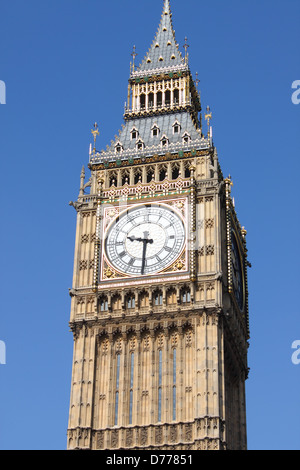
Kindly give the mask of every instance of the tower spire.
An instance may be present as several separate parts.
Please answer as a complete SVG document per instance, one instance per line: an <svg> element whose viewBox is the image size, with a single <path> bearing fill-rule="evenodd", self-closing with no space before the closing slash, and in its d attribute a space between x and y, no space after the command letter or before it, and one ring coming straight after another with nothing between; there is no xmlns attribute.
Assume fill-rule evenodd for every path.
<svg viewBox="0 0 300 470"><path fill-rule="evenodd" d="M180 68L185 68L185 62L180 51L175 37L175 33L172 22L172 15L169 0L164 0L164 4L160 22L156 34L148 52L140 65L135 72L137 73L154 73L158 70L165 69L169 69L174 70Z"/></svg>

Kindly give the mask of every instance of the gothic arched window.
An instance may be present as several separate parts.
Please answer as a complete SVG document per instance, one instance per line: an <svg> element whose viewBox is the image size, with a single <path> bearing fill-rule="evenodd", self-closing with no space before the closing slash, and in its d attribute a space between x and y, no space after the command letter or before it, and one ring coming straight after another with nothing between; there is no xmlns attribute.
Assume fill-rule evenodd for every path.
<svg viewBox="0 0 300 470"><path fill-rule="evenodd" d="M135 308L135 295L133 293L129 293L128 295L127 293L126 300L126 308L129 309Z"/></svg>
<svg viewBox="0 0 300 470"><path fill-rule="evenodd" d="M191 299L190 293L190 289L188 287L184 287L181 291L181 299L182 303L189 303Z"/></svg>
<svg viewBox="0 0 300 470"><path fill-rule="evenodd" d="M161 290L156 290L154 293L153 300L154 298L154 304L155 306L159 306L163 304L163 295Z"/></svg>
<svg viewBox="0 0 300 470"><path fill-rule="evenodd" d="M99 305L101 313L102 312L108 310L108 301L107 296L101 296L99 300Z"/></svg>

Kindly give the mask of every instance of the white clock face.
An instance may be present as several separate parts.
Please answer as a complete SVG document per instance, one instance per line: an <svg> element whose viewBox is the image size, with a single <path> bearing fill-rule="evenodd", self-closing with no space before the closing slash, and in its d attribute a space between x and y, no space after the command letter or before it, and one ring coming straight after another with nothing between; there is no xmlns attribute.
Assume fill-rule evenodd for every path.
<svg viewBox="0 0 300 470"><path fill-rule="evenodd" d="M182 220L172 209L167 206L156 204L150 204L148 205L143 205L132 208L119 215L110 226L107 232L105 242L105 249L108 260L118 271L134 276L139 275L147 275L156 273L164 269L177 259L183 248L185 241L185 228Z"/></svg>

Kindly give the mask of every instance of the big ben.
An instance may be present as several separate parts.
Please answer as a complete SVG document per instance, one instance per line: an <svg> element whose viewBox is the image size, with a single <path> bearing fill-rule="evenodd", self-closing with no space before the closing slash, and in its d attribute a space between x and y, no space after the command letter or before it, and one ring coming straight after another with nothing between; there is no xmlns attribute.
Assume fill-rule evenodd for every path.
<svg viewBox="0 0 300 470"><path fill-rule="evenodd" d="M88 166L89 178L83 168L80 177L79 197L72 203L77 213L73 284L70 290L71 302L70 326L74 337L74 346L67 449L116 450L226 450L247 448L245 383L248 375L247 355L249 338L246 230L239 223L231 194L232 182L230 177L224 179L213 140L211 125L212 113L208 107L202 110L198 84L190 69L186 42L181 53L175 37L169 0L165 0L157 33L143 60L137 66L135 48L131 65L123 125L115 139L103 150L97 150L97 137L102 126L95 123L91 130L94 138L90 148Z"/></svg>

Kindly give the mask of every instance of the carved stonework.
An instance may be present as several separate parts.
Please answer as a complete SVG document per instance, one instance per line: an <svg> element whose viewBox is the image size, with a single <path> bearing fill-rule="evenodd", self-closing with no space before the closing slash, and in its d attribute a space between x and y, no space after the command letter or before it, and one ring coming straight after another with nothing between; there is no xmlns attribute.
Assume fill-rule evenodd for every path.
<svg viewBox="0 0 300 470"><path fill-rule="evenodd" d="M143 446L143 447L147 445L148 439L148 429L146 428L141 428L140 433L140 445Z"/></svg>
<svg viewBox="0 0 300 470"><path fill-rule="evenodd" d="M103 449L104 447L104 432L102 431L98 431L97 434L97 449Z"/></svg>
<svg viewBox="0 0 300 470"><path fill-rule="evenodd" d="M133 445L133 429L127 429L126 432L126 447L132 447Z"/></svg>
<svg viewBox="0 0 300 470"><path fill-rule="evenodd" d="M162 427L156 427L155 430L155 444L161 444L162 442L163 435L163 431Z"/></svg>
<svg viewBox="0 0 300 470"><path fill-rule="evenodd" d="M192 425L190 424L186 424L185 427L185 441L192 441Z"/></svg>
<svg viewBox="0 0 300 470"><path fill-rule="evenodd" d="M116 448L118 447L119 437L119 431L117 430L112 430L111 433L111 446L112 448Z"/></svg>
<svg viewBox="0 0 300 470"><path fill-rule="evenodd" d="M175 425L171 426L170 425L169 436L170 442L176 442L177 440L177 426Z"/></svg>

